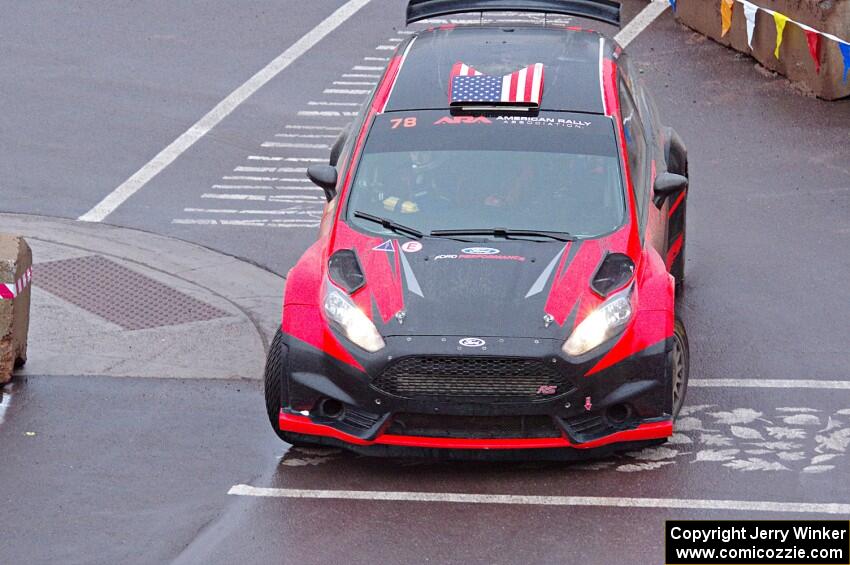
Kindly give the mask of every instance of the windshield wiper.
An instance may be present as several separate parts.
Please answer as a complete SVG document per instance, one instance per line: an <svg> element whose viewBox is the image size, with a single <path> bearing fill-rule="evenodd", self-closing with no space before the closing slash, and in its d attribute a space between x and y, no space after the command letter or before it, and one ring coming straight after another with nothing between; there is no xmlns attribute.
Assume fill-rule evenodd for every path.
<svg viewBox="0 0 850 565"><path fill-rule="evenodd" d="M424 234L418 230L398 223L391 220L360 211L355 211L353 215L356 217L379 224L384 228L395 232L409 235L418 238L422 238Z"/></svg>
<svg viewBox="0 0 850 565"><path fill-rule="evenodd" d="M551 231L527 230L499 228L494 228L490 229L468 229L438 230L432 231L429 235L437 237L444 236L462 236L466 235L473 236L478 235L499 237L507 239L514 237L543 237L559 241L572 241L576 239L567 232Z"/></svg>

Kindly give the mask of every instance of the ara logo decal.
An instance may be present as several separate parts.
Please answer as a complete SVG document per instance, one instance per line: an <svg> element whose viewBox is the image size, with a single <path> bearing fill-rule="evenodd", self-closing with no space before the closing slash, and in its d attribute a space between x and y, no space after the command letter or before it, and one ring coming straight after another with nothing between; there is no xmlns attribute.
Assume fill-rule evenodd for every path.
<svg viewBox="0 0 850 565"><path fill-rule="evenodd" d="M408 241L401 245L401 249L405 252L412 253L420 251L423 247L421 243L417 241Z"/></svg>
<svg viewBox="0 0 850 565"><path fill-rule="evenodd" d="M486 344L485 340L478 338L470 337L460 339L458 343L462 346L467 347L480 347Z"/></svg>
<svg viewBox="0 0 850 565"><path fill-rule="evenodd" d="M372 249L374 251L390 252L394 252L394 249L392 240L386 240L386 241L377 246Z"/></svg>
<svg viewBox="0 0 850 565"><path fill-rule="evenodd" d="M557 393L557 385L540 385L537 390L537 394L546 395L551 395Z"/></svg>
<svg viewBox="0 0 850 565"><path fill-rule="evenodd" d="M442 125L446 124L450 125L465 124L474 124L479 123L488 124L492 124L492 121L482 116L477 117L473 116L449 116L438 119L433 125Z"/></svg>
<svg viewBox="0 0 850 565"><path fill-rule="evenodd" d="M468 248L461 249L462 253L473 255L492 255L499 254L500 250L492 248L484 247L468 247Z"/></svg>

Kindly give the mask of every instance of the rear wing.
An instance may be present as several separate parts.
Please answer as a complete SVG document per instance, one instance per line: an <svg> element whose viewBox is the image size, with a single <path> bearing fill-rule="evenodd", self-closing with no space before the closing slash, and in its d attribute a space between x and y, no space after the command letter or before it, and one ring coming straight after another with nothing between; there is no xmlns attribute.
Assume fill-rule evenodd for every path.
<svg viewBox="0 0 850 565"><path fill-rule="evenodd" d="M620 26L620 3L613 0L409 0L406 12L406 24L410 24L425 19L466 12L514 11L562 14L596 20L616 26Z"/></svg>

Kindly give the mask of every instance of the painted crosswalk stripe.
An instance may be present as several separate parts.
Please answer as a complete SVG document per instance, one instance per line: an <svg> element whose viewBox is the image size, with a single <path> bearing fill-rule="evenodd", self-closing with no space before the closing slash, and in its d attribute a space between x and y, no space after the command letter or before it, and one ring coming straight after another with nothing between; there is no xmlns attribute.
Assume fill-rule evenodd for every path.
<svg viewBox="0 0 850 565"><path fill-rule="evenodd" d="M372 81L333 81L333 85L348 86L373 86L377 84L376 82Z"/></svg>
<svg viewBox="0 0 850 565"><path fill-rule="evenodd" d="M257 215L304 215L320 217L322 213L321 206L310 210L306 210L301 206L288 209L269 210L221 209L197 208L184 208L184 212L195 213Z"/></svg>
<svg viewBox="0 0 850 565"><path fill-rule="evenodd" d="M324 134L303 134L281 133L277 133L274 137L289 138L316 139L335 139L338 135Z"/></svg>
<svg viewBox="0 0 850 565"><path fill-rule="evenodd" d="M381 61L388 62L390 58L386 57L381 57L367 56L363 58L363 60L370 61Z"/></svg>
<svg viewBox="0 0 850 565"><path fill-rule="evenodd" d="M261 145L261 147L268 148L281 148L304 149L316 149L327 150L331 147L327 144L299 143L280 142L265 141Z"/></svg>
<svg viewBox="0 0 850 565"><path fill-rule="evenodd" d="M838 503L826 503L707 499L631 497L579 496L560 496L454 493L398 491L334 490L256 487L238 483L228 491L229 495L244 496L301 499L350 500L478 504L579 507L597 507L706 510L726 510L748 512L770 512L836 514L845 515L850 513L850 504Z"/></svg>
<svg viewBox="0 0 850 565"><path fill-rule="evenodd" d="M331 94L354 95L363 95L367 94L371 91L367 89L342 89L328 88L323 91L324 94Z"/></svg>
<svg viewBox="0 0 850 565"><path fill-rule="evenodd" d="M742 379L717 378L713 379L691 379L687 382L689 387L702 387L763 388L792 389L813 389L836 390L850 390L850 380L828 380L806 379Z"/></svg>
<svg viewBox="0 0 850 565"><path fill-rule="evenodd" d="M382 71L386 68L383 66L367 66L357 65L352 67L352 70L357 71Z"/></svg>
<svg viewBox="0 0 850 565"><path fill-rule="evenodd" d="M276 172L278 168L274 167L262 167L242 166L238 166L234 168L234 172Z"/></svg>
<svg viewBox="0 0 850 565"><path fill-rule="evenodd" d="M362 103L354 102L328 101L308 101L308 105L313 106L328 106L351 107L359 107Z"/></svg>
<svg viewBox="0 0 850 565"><path fill-rule="evenodd" d="M381 78L381 75L376 74L360 73L343 73L341 76L344 78L372 78L377 79Z"/></svg>
<svg viewBox="0 0 850 565"><path fill-rule="evenodd" d="M289 124L285 125L285 129L307 130L334 131L340 131L344 128L340 126L309 125L305 125Z"/></svg>

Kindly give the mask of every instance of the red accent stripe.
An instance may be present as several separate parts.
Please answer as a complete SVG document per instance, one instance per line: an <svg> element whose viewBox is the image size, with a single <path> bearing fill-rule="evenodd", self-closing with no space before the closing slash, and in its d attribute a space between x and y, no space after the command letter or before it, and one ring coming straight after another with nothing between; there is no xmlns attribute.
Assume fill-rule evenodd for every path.
<svg viewBox="0 0 850 565"><path fill-rule="evenodd" d="M681 234L674 242L670 247L667 254L666 265L668 270L681 251L683 241L683 237Z"/></svg>
<svg viewBox="0 0 850 565"><path fill-rule="evenodd" d="M396 80L402 57L396 54L391 60L388 65L387 69L374 97L372 105L373 112L382 113L387 103L389 94Z"/></svg>
<svg viewBox="0 0 850 565"><path fill-rule="evenodd" d="M673 214L684 199L685 197L685 192L687 191L682 191L682 192L671 207L668 214L668 217L672 217Z"/></svg>
<svg viewBox="0 0 850 565"><path fill-rule="evenodd" d="M509 101L515 102L517 100L517 96L519 73L517 72L511 74L509 97Z"/></svg>
<svg viewBox="0 0 850 565"><path fill-rule="evenodd" d="M531 96L532 88L534 80L534 75L535 65L529 65L526 70L526 76L524 96L523 102L531 102Z"/></svg>
<svg viewBox="0 0 850 565"><path fill-rule="evenodd" d="M668 438L673 432L672 420L642 424L635 429L617 432L596 440L578 444L571 443L566 437L554 438L540 438L518 439L514 438L494 439L454 438L424 437L383 434L373 441L366 441L328 426L313 423L307 416L288 414L281 411L279 418L279 426L282 431L333 438L356 445L389 445L413 447L457 449L515 449L560 448L590 449L623 442Z"/></svg>

